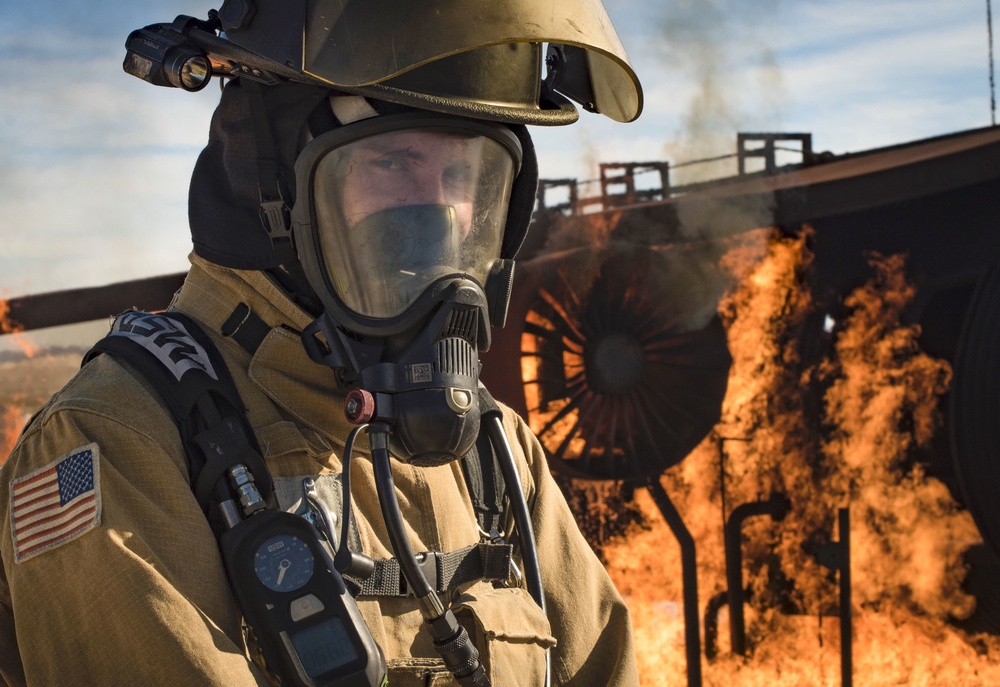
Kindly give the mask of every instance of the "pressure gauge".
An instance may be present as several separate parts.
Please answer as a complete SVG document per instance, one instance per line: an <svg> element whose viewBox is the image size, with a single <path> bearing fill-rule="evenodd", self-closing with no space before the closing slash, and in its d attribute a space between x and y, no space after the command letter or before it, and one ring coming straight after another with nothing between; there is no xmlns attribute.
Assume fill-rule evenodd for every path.
<svg viewBox="0 0 1000 687"><path fill-rule="evenodd" d="M260 544L254 556L254 570L258 579L267 588L277 592L290 592L301 588L310 580L314 569L314 557L308 545L298 537L290 534L280 534L269 538Z"/></svg>

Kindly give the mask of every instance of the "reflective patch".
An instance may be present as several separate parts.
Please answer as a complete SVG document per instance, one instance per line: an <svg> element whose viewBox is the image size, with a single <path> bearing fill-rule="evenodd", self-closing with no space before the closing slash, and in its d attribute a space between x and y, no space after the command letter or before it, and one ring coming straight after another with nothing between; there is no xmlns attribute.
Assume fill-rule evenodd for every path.
<svg viewBox="0 0 1000 687"><path fill-rule="evenodd" d="M12 480L10 486L11 529L15 552L15 560L19 563L77 538L100 523L101 507L99 473L99 450L96 442L71 451L55 461L29 474Z"/></svg>
<svg viewBox="0 0 1000 687"><path fill-rule="evenodd" d="M118 316L113 324L111 335L128 337L138 343L151 353L180 381L185 372L191 369L199 369L205 372L215 381L219 379L206 351L191 335L182 323L162 315L137 311L129 311Z"/></svg>
<svg viewBox="0 0 1000 687"><path fill-rule="evenodd" d="M274 489L279 507L283 510L305 516L311 510L304 497L309 481L312 481L317 499L327 511L332 525L335 529L334 538L339 540L342 516L343 493L340 473L328 473L319 475L304 475L274 478ZM349 547L355 551L361 551L361 544L356 515L352 512L349 534ZM314 522L318 527L320 523Z"/></svg>

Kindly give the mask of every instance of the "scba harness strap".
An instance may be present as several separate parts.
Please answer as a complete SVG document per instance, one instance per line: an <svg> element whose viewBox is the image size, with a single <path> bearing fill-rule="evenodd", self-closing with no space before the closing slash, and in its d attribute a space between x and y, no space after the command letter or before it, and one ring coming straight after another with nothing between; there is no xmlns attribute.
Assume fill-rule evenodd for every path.
<svg viewBox="0 0 1000 687"><path fill-rule="evenodd" d="M246 464L265 499L273 506L273 484L237 389L225 363L211 339L195 320L179 312L156 313L127 311L117 316L108 335L96 343L83 358L83 364L106 352L129 367L153 386L176 421L184 448L192 490L218 536L222 531L213 499L213 487L233 464ZM484 433L477 445L462 461L464 474L480 529L492 539L452 552L425 552L417 556L426 575L438 592L479 580L505 582L509 578L513 547L499 538L505 496L503 478ZM407 596L409 592L396 559L376 559L374 573L364 580L347 578L357 596ZM222 327L222 332L253 354L269 330L260 318L242 302Z"/></svg>
<svg viewBox="0 0 1000 687"><path fill-rule="evenodd" d="M234 383L220 354L210 339L193 319L180 313L153 313L127 310L116 318L108 335L96 343L83 359L83 365L102 353L109 353L129 366L153 385L177 423L184 448L191 486L203 511L213 522L212 492L217 481L230 466L241 463L249 468L265 500L271 499L273 485Z"/></svg>

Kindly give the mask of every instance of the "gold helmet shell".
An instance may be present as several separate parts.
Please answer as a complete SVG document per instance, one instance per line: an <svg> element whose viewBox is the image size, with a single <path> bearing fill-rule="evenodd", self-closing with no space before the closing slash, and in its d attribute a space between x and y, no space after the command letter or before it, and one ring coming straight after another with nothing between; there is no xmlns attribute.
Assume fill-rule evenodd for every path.
<svg viewBox="0 0 1000 687"><path fill-rule="evenodd" d="M566 98L617 121L628 122L638 118L642 108L642 88L601 0L425 0L405 3L398 0L317 0L295 3L284 0L226 0L219 12L223 33L204 44L214 61L240 63L280 76L418 108L510 123L554 125L573 123L578 115ZM544 44L549 46L547 57L541 54ZM226 43L239 49L225 50Z"/></svg>

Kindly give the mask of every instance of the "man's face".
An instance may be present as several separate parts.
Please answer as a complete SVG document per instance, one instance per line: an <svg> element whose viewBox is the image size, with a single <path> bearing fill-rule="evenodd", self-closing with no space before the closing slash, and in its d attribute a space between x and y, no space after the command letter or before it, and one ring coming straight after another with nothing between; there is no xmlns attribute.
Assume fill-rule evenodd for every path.
<svg viewBox="0 0 1000 687"><path fill-rule="evenodd" d="M507 205L518 164L516 152L500 129L496 138L480 127L448 120L447 127L376 128L367 136L351 136L365 129L332 133L312 144L317 152L306 151L303 166L311 164L309 201L323 267L333 292L349 310L370 317L384 318L397 316L437 280L460 274L484 286L500 251L506 223Z"/></svg>
<svg viewBox="0 0 1000 687"><path fill-rule="evenodd" d="M342 210L348 226L352 228L365 218L381 210L413 205L438 205L454 207L462 237L467 237L472 224L475 195L482 157L483 138L425 131L406 131L386 134L352 144L350 155L339 164L344 175L342 183Z"/></svg>

